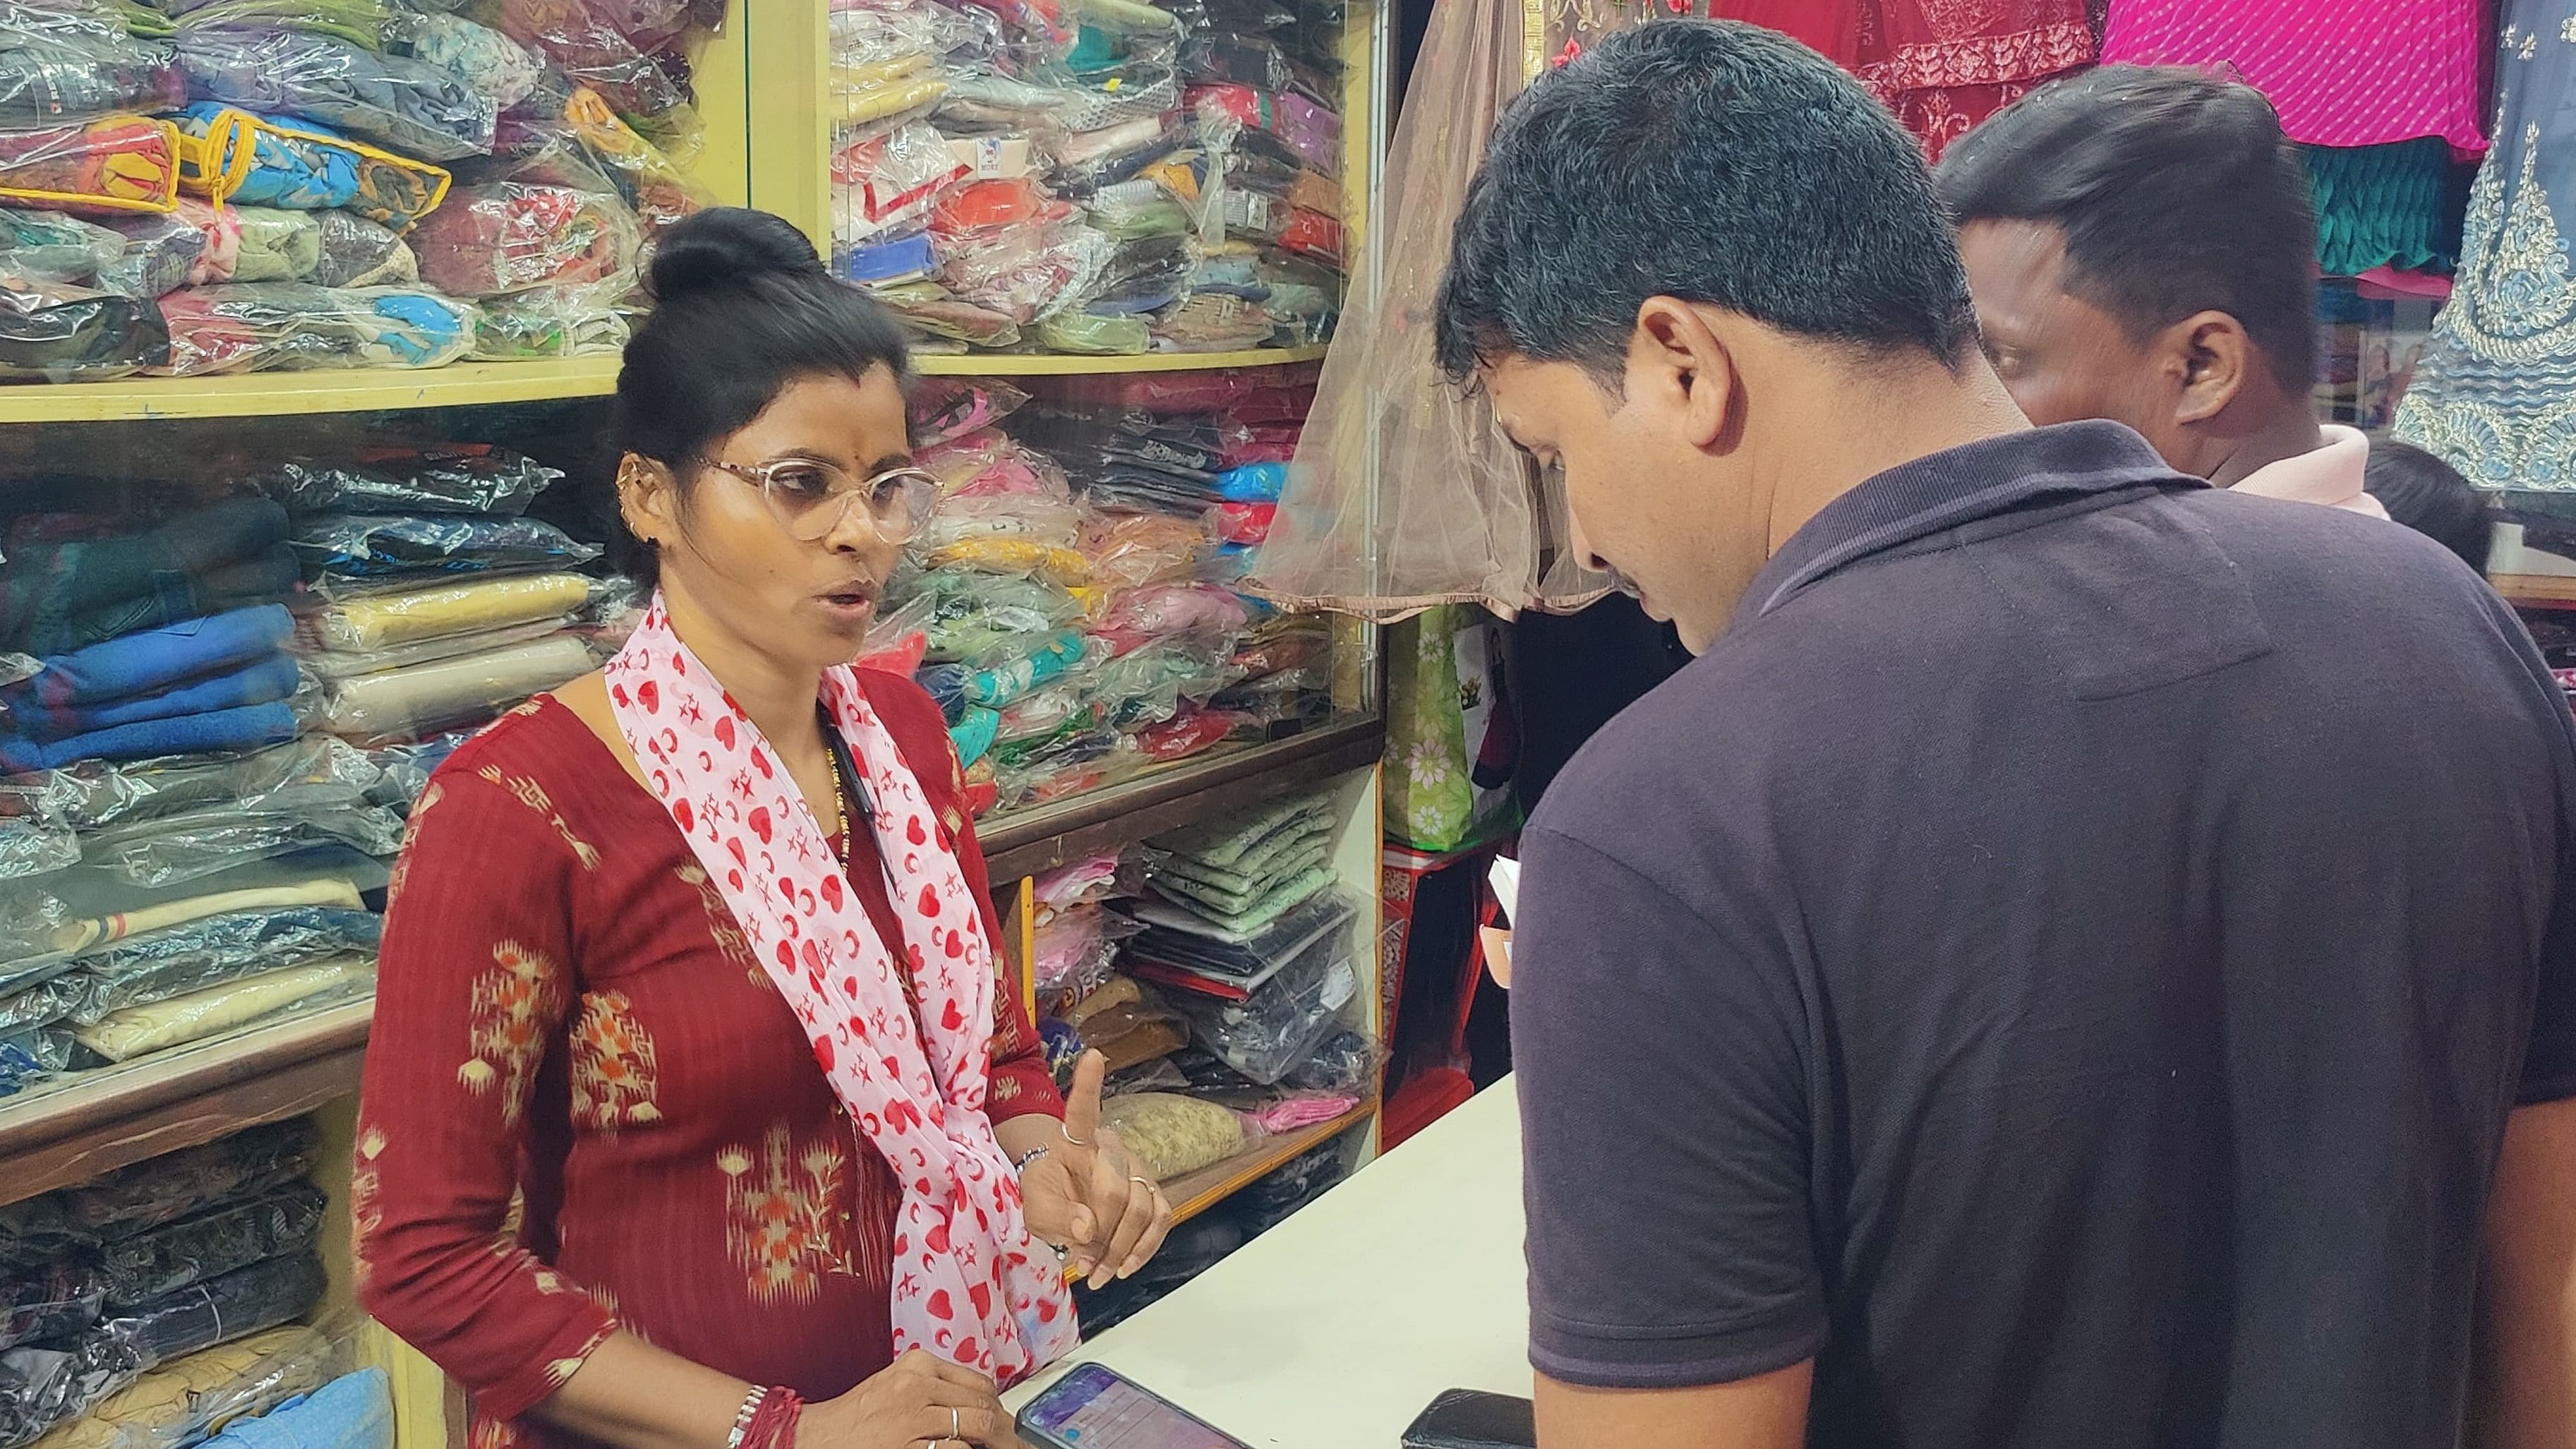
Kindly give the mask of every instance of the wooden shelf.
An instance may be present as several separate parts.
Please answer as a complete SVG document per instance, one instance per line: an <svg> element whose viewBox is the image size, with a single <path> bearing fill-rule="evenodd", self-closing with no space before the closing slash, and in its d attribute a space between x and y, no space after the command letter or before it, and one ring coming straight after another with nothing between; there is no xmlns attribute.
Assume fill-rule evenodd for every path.
<svg viewBox="0 0 2576 1449"><path fill-rule="evenodd" d="M981 376L1066 376L1197 371L1279 366L1321 360L1328 350L1323 344L1303 347L1214 353L1158 353L1105 357L1055 354L917 354L913 360L916 371L926 374Z"/></svg>
<svg viewBox="0 0 2576 1449"><path fill-rule="evenodd" d="M88 422L322 414L468 406L600 396L613 394L619 359L611 356L549 362L467 363L427 370L376 369L254 373L211 377L148 377L96 383L22 384L0 387L0 423Z"/></svg>
<svg viewBox="0 0 2576 1449"><path fill-rule="evenodd" d="M208 377L144 377L89 383L0 385L0 423L103 422L330 414L473 406L611 396L615 389L619 358L609 356L555 361L463 363L431 370L335 370L255 373ZM1173 372L1278 366L1321 359L1327 349L1317 346L1210 354L1152 354L1130 357L998 354L916 356L915 369L926 374L978 376L1059 376Z"/></svg>
<svg viewBox="0 0 2576 1449"><path fill-rule="evenodd" d="M220 1138L255 1125L307 1112L357 1090L373 1005L364 999L302 1017L173 1050L0 1104L0 1205L82 1182L131 1163Z"/></svg>
<svg viewBox="0 0 2576 1449"><path fill-rule="evenodd" d="M2562 609L2576 608L2576 576L2545 574L2497 574L2489 580L2502 596L2510 602L2524 607Z"/></svg>
<svg viewBox="0 0 2576 1449"><path fill-rule="evenodd" d="M1213 1165L1162 1184L1166 1199L1172 1206L1175 1226L1204 1213L1262 1177L1317 1146L1369 1120L1378 1111L1378 1102L1371 1100L1333 1120L1281 1136L1264 1138L1246 1151Z"/></svg>
<svg viewBox="0 0 2576 1449"><path fill-rule="evenodd" d="M1122 783L1055 803L1000 815L976 827L992 879L999 883L1045 871L1372 766L1383 750L1384 722L1376 717L1336 721L1286 739L1213 754L1149 771Z"/></svg>

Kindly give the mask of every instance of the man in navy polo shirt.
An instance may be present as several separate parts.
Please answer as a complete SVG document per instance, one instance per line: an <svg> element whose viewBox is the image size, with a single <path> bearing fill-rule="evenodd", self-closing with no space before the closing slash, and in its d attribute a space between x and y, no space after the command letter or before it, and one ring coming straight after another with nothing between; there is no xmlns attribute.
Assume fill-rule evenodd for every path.
<svg viewBox="0 0 2576 1449"><path fill-rule="evenodd" d="M2461 1443L2566 1444L2572 1431L2568 1315L2576 1223L2576 724L2516 620L2462 564L2420 536L2353 514L2207 488L2113 422L2031 429L1981 354L1959 257L1915 147L1854 84L1804 48L1746 26L1671 20L1618 35L1536 85L1503 119L1459 220L1435 329L1443 366L1487 390L1514 440L1562 477L1586 561L1620 571L1701 657L1603 731L1559 779L1526 833L1512 1016L1526 1131L1533 1353L1546 1449L1736 1446L2424 1449Z"/></svg>

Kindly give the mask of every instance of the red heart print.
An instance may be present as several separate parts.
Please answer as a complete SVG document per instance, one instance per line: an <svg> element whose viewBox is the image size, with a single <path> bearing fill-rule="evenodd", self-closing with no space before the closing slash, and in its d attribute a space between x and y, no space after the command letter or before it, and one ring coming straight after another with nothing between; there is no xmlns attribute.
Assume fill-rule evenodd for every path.
<svg viewBox="0 0 2576 1449"><path fill-rule="evenodd" d="M776 954L780 967L793 970L794 965L794 948L790 942L782 940L777 944Z"/></svg>
<svg viewBox="0 0 2576 1449"><path fill-rule="evenodd" d="M912 972L917 975L926 968L926 960L920 947L916 944L907 942L905 948L907 960Z"/></svg>
<svg viewBox="0 0 2576 1449"><path fill-rule="evenodd" d="M1057 1303L1051 1298L1040 1298L1036 1305L1036 1313L1041 1323L1050 1323L1058 1316L1059 1310Z"/></svg>
<svg viewBox="0 0 2576 1449"><path fill-rule="evenodd" d="M770 816L765 807L756 806L748 813L745 823L760 839L764 845L769 844L772 838L772 825Z"/></svg>
<svg viewBox="0 0 2576 1449"><path fill-rule="evenodd" d="M764 751L755 746L751 755L753 765L765 780L774 778L773 769Z"/></svg>
<svg viewBox="0 0 2576 1449"><path fill-rule="evenodd" d="M989 1315L991 1299L989 1286L981 1283L969 1284L969 1295L979 1318Z"/></svg>
<svg viewBox="0 0 2576 1449"><path fill-rule="evenodd" d="M720 744L727 750L734 749L736 742L736 732L733 720L730 716L722 716L717 719L714 732Z"/></svg>
<svg viewBox="0 0 2576 1449"><path fill-rule="evenodd" d="M827 1036L819 1036L813 1039L813 1048L816 1058L822 1069L828 1073L834 1069L835 1061L835 1050L832 1040Z"/></svg>
<svg viewBox="0 0 2576 1449"><path fill-rule="evenodd" d="M931 1316L944 1322L953 1320L954 1314L953 1304L949 1294L944 1288L933 1292L927 1304L927 1311Z"/></svg>
<svg viewBox="0 0 2576 1449"><path fill-rule="evenodd" d="M855 977L845 977L841 983L843 994L848 998L855 999L858 993L858 984Z"/></svg>
<svg viewBox="0 0 2576 1449"><path fill-rule="evenodd" d="M948 935L944 947L946 955L951 959L959 959L963 953L963 933L951 931Z"/></svg>
<svg viewBox="0 0 2576 1449"><path fill-rule="evenodd" d="M956 1002L952 999L945 1004L941 1020L943 1030L954 1032L961 1030L964 1025L964 1017Z"/></svg>
<svg viewBox="0 0 2576 1449"><path fill-rule="evenodd" d="M944 1221L934 1225L925 1235L924 1242L930 1253L945 1254L950 1251L950 1236L949 1225Z"/></svg>
<svg viewBox="0 0 2576 1449"><path fill-rule="evenodd" d="M934 888L926 884L922 890L918 905L919 913L926 917L935 917L938 913L938 898Z"/></svg>
<svg viewBox="0 0 2576 1449"><path fill-rule="evenodd" d="M613 702L620 708L628 707L630 701L628 693L622 684L612 686L611 691Z"/></svg>
<svg viewBox="0 0 2576 1449"><path fill-rule="evenodd" d="M658 713L658 687L656 682L648 679L637 688L637 699L648 714Z"/></svg>
<svg viewBox="0 0 2576 1449"><path fill-rule="evenodd" d="M815 940L809 938L803 942L801 952L804 962L810 970L820 971L823 965L821 954Z"/></svg>
<svg viewBox="0 0 2576 1449"><path fill-rule="evenodd" d="M694 823L694 809L686 799L673 801L672 812L675 820L684 833L692 831Z"/></svg>
<svg viewBox="0 0 2576 1449"><path fill-rule="evenodd" d="M729 835L724 842L738 866L747 864L747 852L739 837Z"/></svg>
<svg viewBox="0 0 2576 1449"><path fill-rule="evenodd" d="M729 887L737 892L743 888L743 879L740 870L728 870L727 879Z"/></svg>
<svg viewBox="0 0 2576 1449"><path fill-rule="evenodd" d="M969 1365L974 1365L980 1362L982 1355L982 1350L978 1339L971 1336L960 1341L957 1351L962 1361ZM980 1294L986 1291L979 1288L972 1291Z"/></svg>
<svg viewBox="0 0 2576 1449"><path fill-rule="evenodd" d="M843 906L843 890L840 876L836 874L826 874L822 880L821 889L822 898L829 908L836 911Z"/></svg>
<svg viewBox="0 0 2576 1449"><path fill-rule="evenodd" d="M925 844L926 836L921 819L917 815L907 819L906 837L909 843L917 847Z"/></svg>

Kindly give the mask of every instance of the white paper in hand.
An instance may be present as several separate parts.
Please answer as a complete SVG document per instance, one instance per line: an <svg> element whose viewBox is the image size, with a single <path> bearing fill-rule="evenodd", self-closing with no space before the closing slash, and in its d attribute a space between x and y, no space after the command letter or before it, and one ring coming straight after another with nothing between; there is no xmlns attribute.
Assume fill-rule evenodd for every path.
<svg viewBox="0 0 2576 1449"><path fill-rule="evenodd" d="M1489 881L1506 920L1517 924L1517 891L1520 869L1518 861L1508 858L1498 857L1492 862L1489 872Z"/></svg>

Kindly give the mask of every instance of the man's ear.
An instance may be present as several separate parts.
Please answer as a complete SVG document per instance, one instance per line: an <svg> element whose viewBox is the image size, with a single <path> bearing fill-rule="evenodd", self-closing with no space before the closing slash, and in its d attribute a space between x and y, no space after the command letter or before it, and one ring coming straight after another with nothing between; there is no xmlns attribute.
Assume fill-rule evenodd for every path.
<svg viewBox="0 0 2576 1449"><path fill-rule="evenodd" d="M1683 441L1703 451L1728 447L1741 428L1741 409L1733 353L1696 305L1661 295L1643 302L1631 341L1625 376L1626 399L1631 405L1643 403L1676 421Z"/></svg>
<svg viewBox="0 0 2576 1449"><path fill-rule="evenodd" d="M660 549L678 540L678 481L666 464L629 452L622 456L615 481L621 516L629 532L640 541Z"/></svg>
<svg viewBox="0 0 2576 1449"><path fill-rule="evenodd" d="M2215 310L2198 313L2171 326L2159 340L2159 358L2178 380L2175 422L2189 426L2207 421L2221 414L2247 386L2253 369L2263 364L2244 326L2230 314Z"/></svg>

